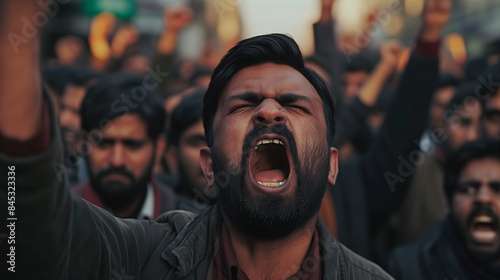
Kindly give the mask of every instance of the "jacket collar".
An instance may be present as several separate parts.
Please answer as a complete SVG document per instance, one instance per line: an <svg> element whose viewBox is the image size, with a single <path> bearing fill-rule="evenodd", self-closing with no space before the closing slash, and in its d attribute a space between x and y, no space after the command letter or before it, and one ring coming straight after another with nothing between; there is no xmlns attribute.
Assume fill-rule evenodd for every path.
<svg viewBox="0 0 500 280"><path fill-rule="evenodd" d="M171 244L166 248L162 254L162 258L170 264L177 272L178 277L183 278L190 274L193 269L200 265L208 269L211 265L217 244L215 244L222 224L222 216L217 206L213 206L207 211L196 217L183 228ZM203 271L203 269L198 269L196 273L196 279L205 279L207 275L207 271Z"/></svg>

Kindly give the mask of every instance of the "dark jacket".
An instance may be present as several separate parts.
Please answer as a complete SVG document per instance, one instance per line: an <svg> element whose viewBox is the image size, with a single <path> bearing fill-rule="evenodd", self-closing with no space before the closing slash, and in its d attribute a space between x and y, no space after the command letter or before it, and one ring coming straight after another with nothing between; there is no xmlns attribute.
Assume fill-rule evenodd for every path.
<svg viewBox="0 0 500 280"><path fill-rule="evenodd" d="M45 152L39 155L25 158L11 158L0 152L0 170L7 170L7 166L15 166L16 178L16 272L15 277L20 279L205 279L211 275L210 269L217 245L221 217L216 208L212 208L204 214L193 219L193 214L182 211L171 211L160 217L158 221L126 219L118 219L106 211L87 202L69 190L64 179L60 181L52 166L62 163L62 150L55 117L52 111L51 120L51 145ZM317 227L324 260L323 264L325 279L393 279L378 267L353 253L334 239L321 222L318 222ZM7 192L5 187L0 193L0 202L7 206ZM6 211L1 211L0 218L6 220ZM0 175L3 181L6 172Z"/></svg>

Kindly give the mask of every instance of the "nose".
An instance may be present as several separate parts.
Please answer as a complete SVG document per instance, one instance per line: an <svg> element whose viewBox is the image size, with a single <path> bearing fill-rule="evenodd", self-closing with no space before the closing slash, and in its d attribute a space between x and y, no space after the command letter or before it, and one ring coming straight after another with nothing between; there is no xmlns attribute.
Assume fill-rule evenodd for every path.
<svg viewBox="0 0 500 280"><path fill-rule="evenodd" d="M281 123L283 124L286 123L288 119L285 111L281 105L276 101L272 99L266 99L259 105L254 113L252 121L253 120L254 125L261 124L269 125Z"/></svg>
<svg viewBox="0 0 500 280"><path fill-rule="evenodd" d="M473 126L467 130L467 134L466 137L468 142L473 141L479 139L480 134L480 130L479 126Z"/></svg>
<svg viewBox="0 0 500 280"><path fill-rule="evenodd" d="M479 188L477 191L475 199L475 202L479 204L486 205L492 203L493 195L492 191L491 190L488 185L483 183Z"/></svg>
<svg viewBox="0 0 500 280"><path fill-rule="evenodd" d="M117 144L113 145L110 156L110 165L113 167L120 167L124 165L125 163L124 152L124 148L122 144L116 143Z"/></svg>

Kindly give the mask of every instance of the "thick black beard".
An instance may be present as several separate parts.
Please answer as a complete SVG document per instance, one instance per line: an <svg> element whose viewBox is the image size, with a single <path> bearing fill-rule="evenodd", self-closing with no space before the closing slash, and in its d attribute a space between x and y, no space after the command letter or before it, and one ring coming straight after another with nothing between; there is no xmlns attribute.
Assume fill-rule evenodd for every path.
<svg viewBox="0 0 500 280"><path fill-rule="evenodd" d="M270 127L260 125L255 127L245 138L239 172L231 174L230 169L226 166L226 162L214 148L212 152L213 169L217 178L226 177L222 182L216 180L216 186L219 192L217 203L233 225L241 232L259 240L271 240L278 239L288 236L298 229L302 227L318 213L327 185L327 179L329 168L329 154L318 147L304 154L309 156L304 165L299 159L296 143L293 135L285 125L277 125ZM249 147L254 139L265 133L273 133L284 136L288 141L297 178L297 188L295 192L295 197L290 198L277 195L269 195L263 194L251 195L249 191L250 186L246 186L245 182L249 161L249 152L254 151Z"/></svg>
<svg viewBox="0 0 500 280"><path fill-rule="evenodd" d="M490 262L495 261L500 259L500 247L494 252L487 253L479 251L469 246L463 230L458 226L458 222L454 219L453 219L458 230L458 232L462 232L459 235L465 242L468 253L475 259L486 262ZM489 216L493 218L493 225L497 231L500 224L500 220L498 216L490 207L482 205L477 205L479 206L474 207L467 217L466 222L466 230L468 231L475 217L484 214Z"/></svg>
<svg viewBox="0 0 500 280"><path fill-rule="evenodd" d="M113 210L122 210L127 208L132 201L142 194L146 192L148 183L151 179L154 161L154 157L152 157L144 174L140 178L135 178L132 172L125 167L115 168L109 167L101 171L95 175L91 173L88 158L86 160L89 172L90 183L92 187L106 206ZM107 175L112 173L117 173L125 176L131 179L131 184L127 186L121 183L113 182L102 184L102 178Z"/></svg>

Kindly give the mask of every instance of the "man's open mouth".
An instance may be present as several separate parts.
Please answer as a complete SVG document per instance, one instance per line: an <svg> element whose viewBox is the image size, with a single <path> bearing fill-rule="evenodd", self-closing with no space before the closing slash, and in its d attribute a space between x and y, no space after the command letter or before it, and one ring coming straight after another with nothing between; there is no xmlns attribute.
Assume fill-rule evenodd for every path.
<svg viewBox="0 0 500 280"><path fill-rule="evenodd" d="M264 138L260 139L252 146L253 150L250 154L249 163L250 175L257 184L264 187L275 188L279 188L285 185L290 175L291 168L290 167L290 158L287 146L288 144L285 139L278 137L271 137L269 138Z"/></svg>
<svg viewBox="0 0 500 280"><path fill-rule="evenodd" d="M477 216L472 220L470 229L471 236L475 243L486 244L491 243L495 241L498 235L498 226L494 219L488 215L482 214Z"/></svg>

